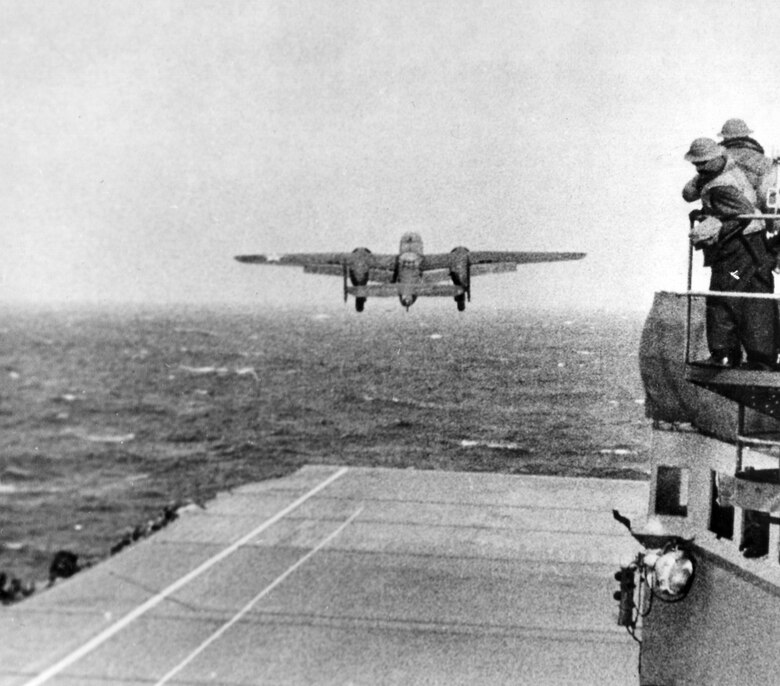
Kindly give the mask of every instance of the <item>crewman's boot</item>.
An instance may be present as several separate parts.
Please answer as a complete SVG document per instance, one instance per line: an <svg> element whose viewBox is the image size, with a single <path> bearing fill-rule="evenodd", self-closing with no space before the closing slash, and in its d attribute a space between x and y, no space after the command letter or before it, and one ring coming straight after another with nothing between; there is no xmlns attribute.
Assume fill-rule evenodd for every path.
<svg viewBox="0 0 780 686"><path fill-rule="evenodd" d="M769 371L777 371L778 367L777 360L775 356L748 350L747 357L747 368L752 370Z"/></svg>
<svg viewBox="0 0 780 686"><path fill-rule="evenodd" d="M712 350L709 358L696 362L696 364L700 364L710 366L729 368L739 366L741 359L741 355L739 352L722 350Z"/></svg>

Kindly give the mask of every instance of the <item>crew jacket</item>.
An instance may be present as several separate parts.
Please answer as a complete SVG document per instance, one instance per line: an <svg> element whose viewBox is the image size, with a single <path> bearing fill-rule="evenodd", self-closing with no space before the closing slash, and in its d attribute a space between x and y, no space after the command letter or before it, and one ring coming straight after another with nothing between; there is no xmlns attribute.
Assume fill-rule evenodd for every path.
<svg viewBox="0 0 780 686"><path fill-rule="evenodd" d="M759 270L771 265L771 259L767 250L764 229L764 222L760 220L740 220L735 218L741 214L755 213L756 192L739 166L732 160L727 158L725 166L719 173L703 177L699 174L698 194L702 204L702 214L710 216L715 216L723 222L715 244L703 248L705 266L729 268L744 258L746 251L750 254Z"/></svg>
<svg viewBox="0 0 780 686"><path fill-rule="evenodd" d="M765 156L765 150L755 139L747 136L726 139L721 143L722 147L726 148L728 156L743 170L753 188L759 190L763 177L769 172L772 166L772 160Z"/></svg>

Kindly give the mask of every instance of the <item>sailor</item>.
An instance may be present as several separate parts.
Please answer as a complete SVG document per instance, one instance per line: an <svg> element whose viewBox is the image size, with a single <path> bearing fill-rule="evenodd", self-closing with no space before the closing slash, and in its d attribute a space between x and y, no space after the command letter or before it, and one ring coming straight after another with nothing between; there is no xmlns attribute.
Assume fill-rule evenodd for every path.
<svg viewBox="0 0 780 686"><path fill-rule="evenodd" d="M767 209L765 205L766 193L771 182L770 176L773 169L773 161L765 155L763 146L756 140L749 135L753 132L742 119L733 118L727 120L717 135L723 139L721 146L726 149L728 157L734 161L745 174L748 180L758 195L755 203L763 212ZM684 196L688 202L698 199L697 191L701 181L697 176L685 187Z"/></svg>
<svg viewBox="0 0 780 686"><path fill-rule="evenodd" d="M772 160L764 154L764 148L754 139L749 136L753 132L742 119L734 118L727 120L718 134L723 140L721 144L727 151L728 155L743 171L754 189L758 192L762 185L762 180L770 171L772 167Z"/></svg>
<svg viewBox="0 0 780 686"><path fill-rule="evenodd" d="M727 151L729 155L745 174L757 193L756 205L760 212L773 213L778 212L780 199L777 192L778 180L777 161L765 156L765 151L759 142L750 136L753 132L743 119L733 118L726 121L718 135L723 139L721 144ZM780 273L780 221L768 220L766 226L769 236L769 246L774 256L775 263L774 268L775 273ZM780 350L780 339L777 346ZM776 305L780 309L780 301ZM780 335L780 326L777 333Z"/></svg>
<svg viewBox="0 0 780 686"><path fill-rule="evenodd" d="M702 208L691 213L692 225L690 237L694 247L703 251L705 266L711 267L710 291L743 293L774 293L772 267L775 261L768 248L764 222L757 220L736 219L737 215L755 213L756 192L743 171L727 156L726 149L708 137L694 140L684 158L695 166L697 174L683 189L683 198L689 202L701 199ZM742 346L746 350L748 367L756 369L774 369L776 360L776 335L777 323L775 302L768 299L749 299L708 297L706 303L706 327L710 358L705 362L720 366L739 366L742 356Z"/></svg>

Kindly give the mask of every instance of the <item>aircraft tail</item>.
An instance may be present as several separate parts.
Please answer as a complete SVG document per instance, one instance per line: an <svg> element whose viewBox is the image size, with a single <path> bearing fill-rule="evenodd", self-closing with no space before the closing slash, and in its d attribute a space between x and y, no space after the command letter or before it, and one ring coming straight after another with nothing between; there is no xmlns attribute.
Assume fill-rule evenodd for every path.
<svg viewBox="0 0 780 686"><path fill-rule="evenodd" d="M452 284L447 285L443 284L426 284L414 290L414 293L419 296L446 297L454 297L465 293L465 289L463 287Z"/></svg>
<svg viewBox="0 0 780 686"><path fill-rule="evenodd" d="M388 284L372 284L364 286L348 286L345 291L352 296L365 298L368 297L397 297L399 294L397 286Z"/></svg>

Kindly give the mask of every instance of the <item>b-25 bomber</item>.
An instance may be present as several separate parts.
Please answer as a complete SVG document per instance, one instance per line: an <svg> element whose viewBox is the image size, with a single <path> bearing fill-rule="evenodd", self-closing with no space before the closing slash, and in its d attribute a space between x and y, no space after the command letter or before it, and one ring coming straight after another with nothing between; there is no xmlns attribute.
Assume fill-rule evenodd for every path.
<svg viewBox="0 0 780 686"><path fill-rule="evenodd" d="M235 259L243 263L302 266L305 273L341 276L343 280L343 292L345 303L350 295L354 296L356 311L363 312L368 297L398 297L402 306L408 310L420 296L453 297L460 312L470 298L472 277L483 274L515 271L518 264L582 259L586 253L565 252L471 251L461 245L446 253L424 254L422 237L418 233L410 232L402 235L398 254L375 254L365 247L356 248L351 252L313 253L292 253L275 256L261 254L236 256Z"/></svg>

